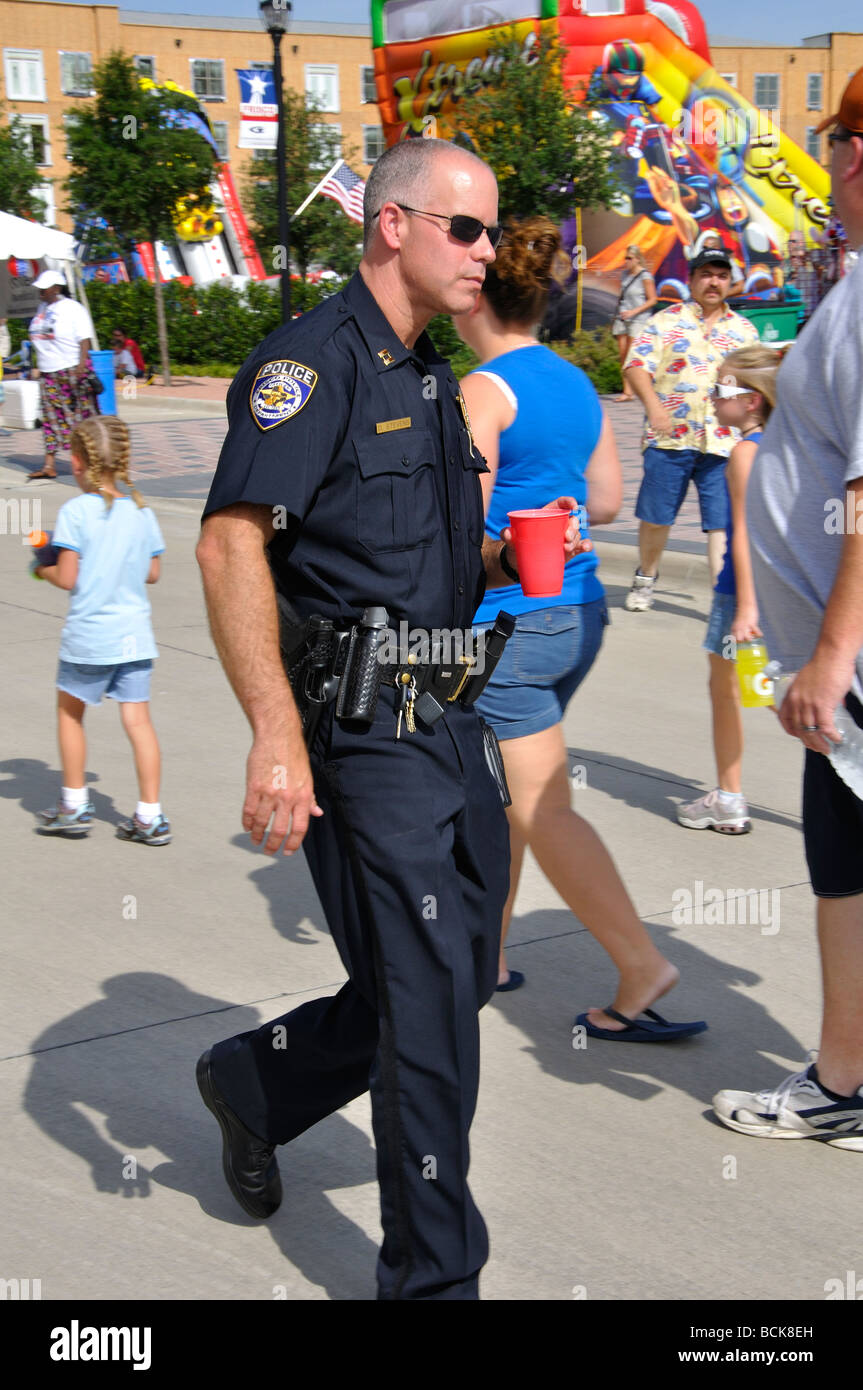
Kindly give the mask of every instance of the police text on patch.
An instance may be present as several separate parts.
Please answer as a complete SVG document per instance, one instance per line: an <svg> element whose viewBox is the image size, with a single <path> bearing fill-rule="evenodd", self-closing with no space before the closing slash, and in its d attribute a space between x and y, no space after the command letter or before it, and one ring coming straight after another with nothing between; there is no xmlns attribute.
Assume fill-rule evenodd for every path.
<svg viewBox="0 0 863 1390"><path fill-rule="evenodd" d="M318 374L303 364L290 360L276 360L264 364L258 371L250 391L250 407L255 422L262 430L268 430L290 418L302 409L312 394L318 379Z"/></svg>

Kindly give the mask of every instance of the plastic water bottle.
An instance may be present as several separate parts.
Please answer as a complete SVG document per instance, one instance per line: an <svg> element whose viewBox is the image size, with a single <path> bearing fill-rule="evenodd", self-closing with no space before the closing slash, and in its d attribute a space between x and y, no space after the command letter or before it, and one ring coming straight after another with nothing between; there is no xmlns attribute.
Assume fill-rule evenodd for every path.
<svg viewBox="0 0 863 1390"><path fill-rule="evenodd" d="M857 797L863 800L863 730L857 725L844 705L839 705L834 712L834 723L841 736L841 742L835 742L823 736L830 747L829 760L840 777ZM783 674L781 663L777 661L770 661L764 671L765 678L773 681L774 701L776 708L780 708L790 685L795 678L796 673Z"/></svg>

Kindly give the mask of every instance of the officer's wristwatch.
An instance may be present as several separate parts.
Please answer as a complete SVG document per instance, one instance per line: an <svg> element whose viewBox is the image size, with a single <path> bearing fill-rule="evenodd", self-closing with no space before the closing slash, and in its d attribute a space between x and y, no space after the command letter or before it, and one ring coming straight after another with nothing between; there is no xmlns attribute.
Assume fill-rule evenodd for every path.
<svg viewBox="0 0 863 1390"><path fill-rule="evenodd" d="M499 555L499 563L502 570L514 583L520 583L520 577L518 571L505 559L508 545L506 541L502 546Z"/></svg>

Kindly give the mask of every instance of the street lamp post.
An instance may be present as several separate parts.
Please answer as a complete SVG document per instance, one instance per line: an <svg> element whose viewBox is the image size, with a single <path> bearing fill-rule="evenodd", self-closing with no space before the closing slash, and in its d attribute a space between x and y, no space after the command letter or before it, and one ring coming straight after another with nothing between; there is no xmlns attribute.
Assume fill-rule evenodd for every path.
<svg viewBox="0 0 863 1390"><path fill-rule="evenodd" d="M291 0L263 0L260 7L262 21L273 42L273 67L278 110L278 119L276 157L277 163L278 232L284 263L281 269L281 292L282 322L289 322L291 314L290 256L289 252L290 222L287 204L287 184L282 67L280 50L282 38L287 31L292 9Z"/></svg>

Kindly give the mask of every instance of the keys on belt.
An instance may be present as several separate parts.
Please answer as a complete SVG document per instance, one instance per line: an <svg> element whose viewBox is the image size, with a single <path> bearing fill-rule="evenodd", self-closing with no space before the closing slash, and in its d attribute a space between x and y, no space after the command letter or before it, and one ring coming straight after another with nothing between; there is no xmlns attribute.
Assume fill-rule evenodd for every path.
<svg viewBox="0 0 863 1390"><path fill-rule="evenodd" d="M368 725L372 724L381 683L396 687L396 740L401 737L403 724L409 733L415 733L417 718L428 728L442 717L448 704L472 705L485 686L515 626L515 619L501 611L493 627L478 638L473 653L460 653L454 662L441 661L437 652L431 651L431 659L422 663L413 652L400 665L379 661L389 618L384 607L365 608L361 622L345 632L334 628L332 621L313 614L290 645L290 658L283 642L288 671L309 741L325 704L336 699L335 718Z"/></svg>

